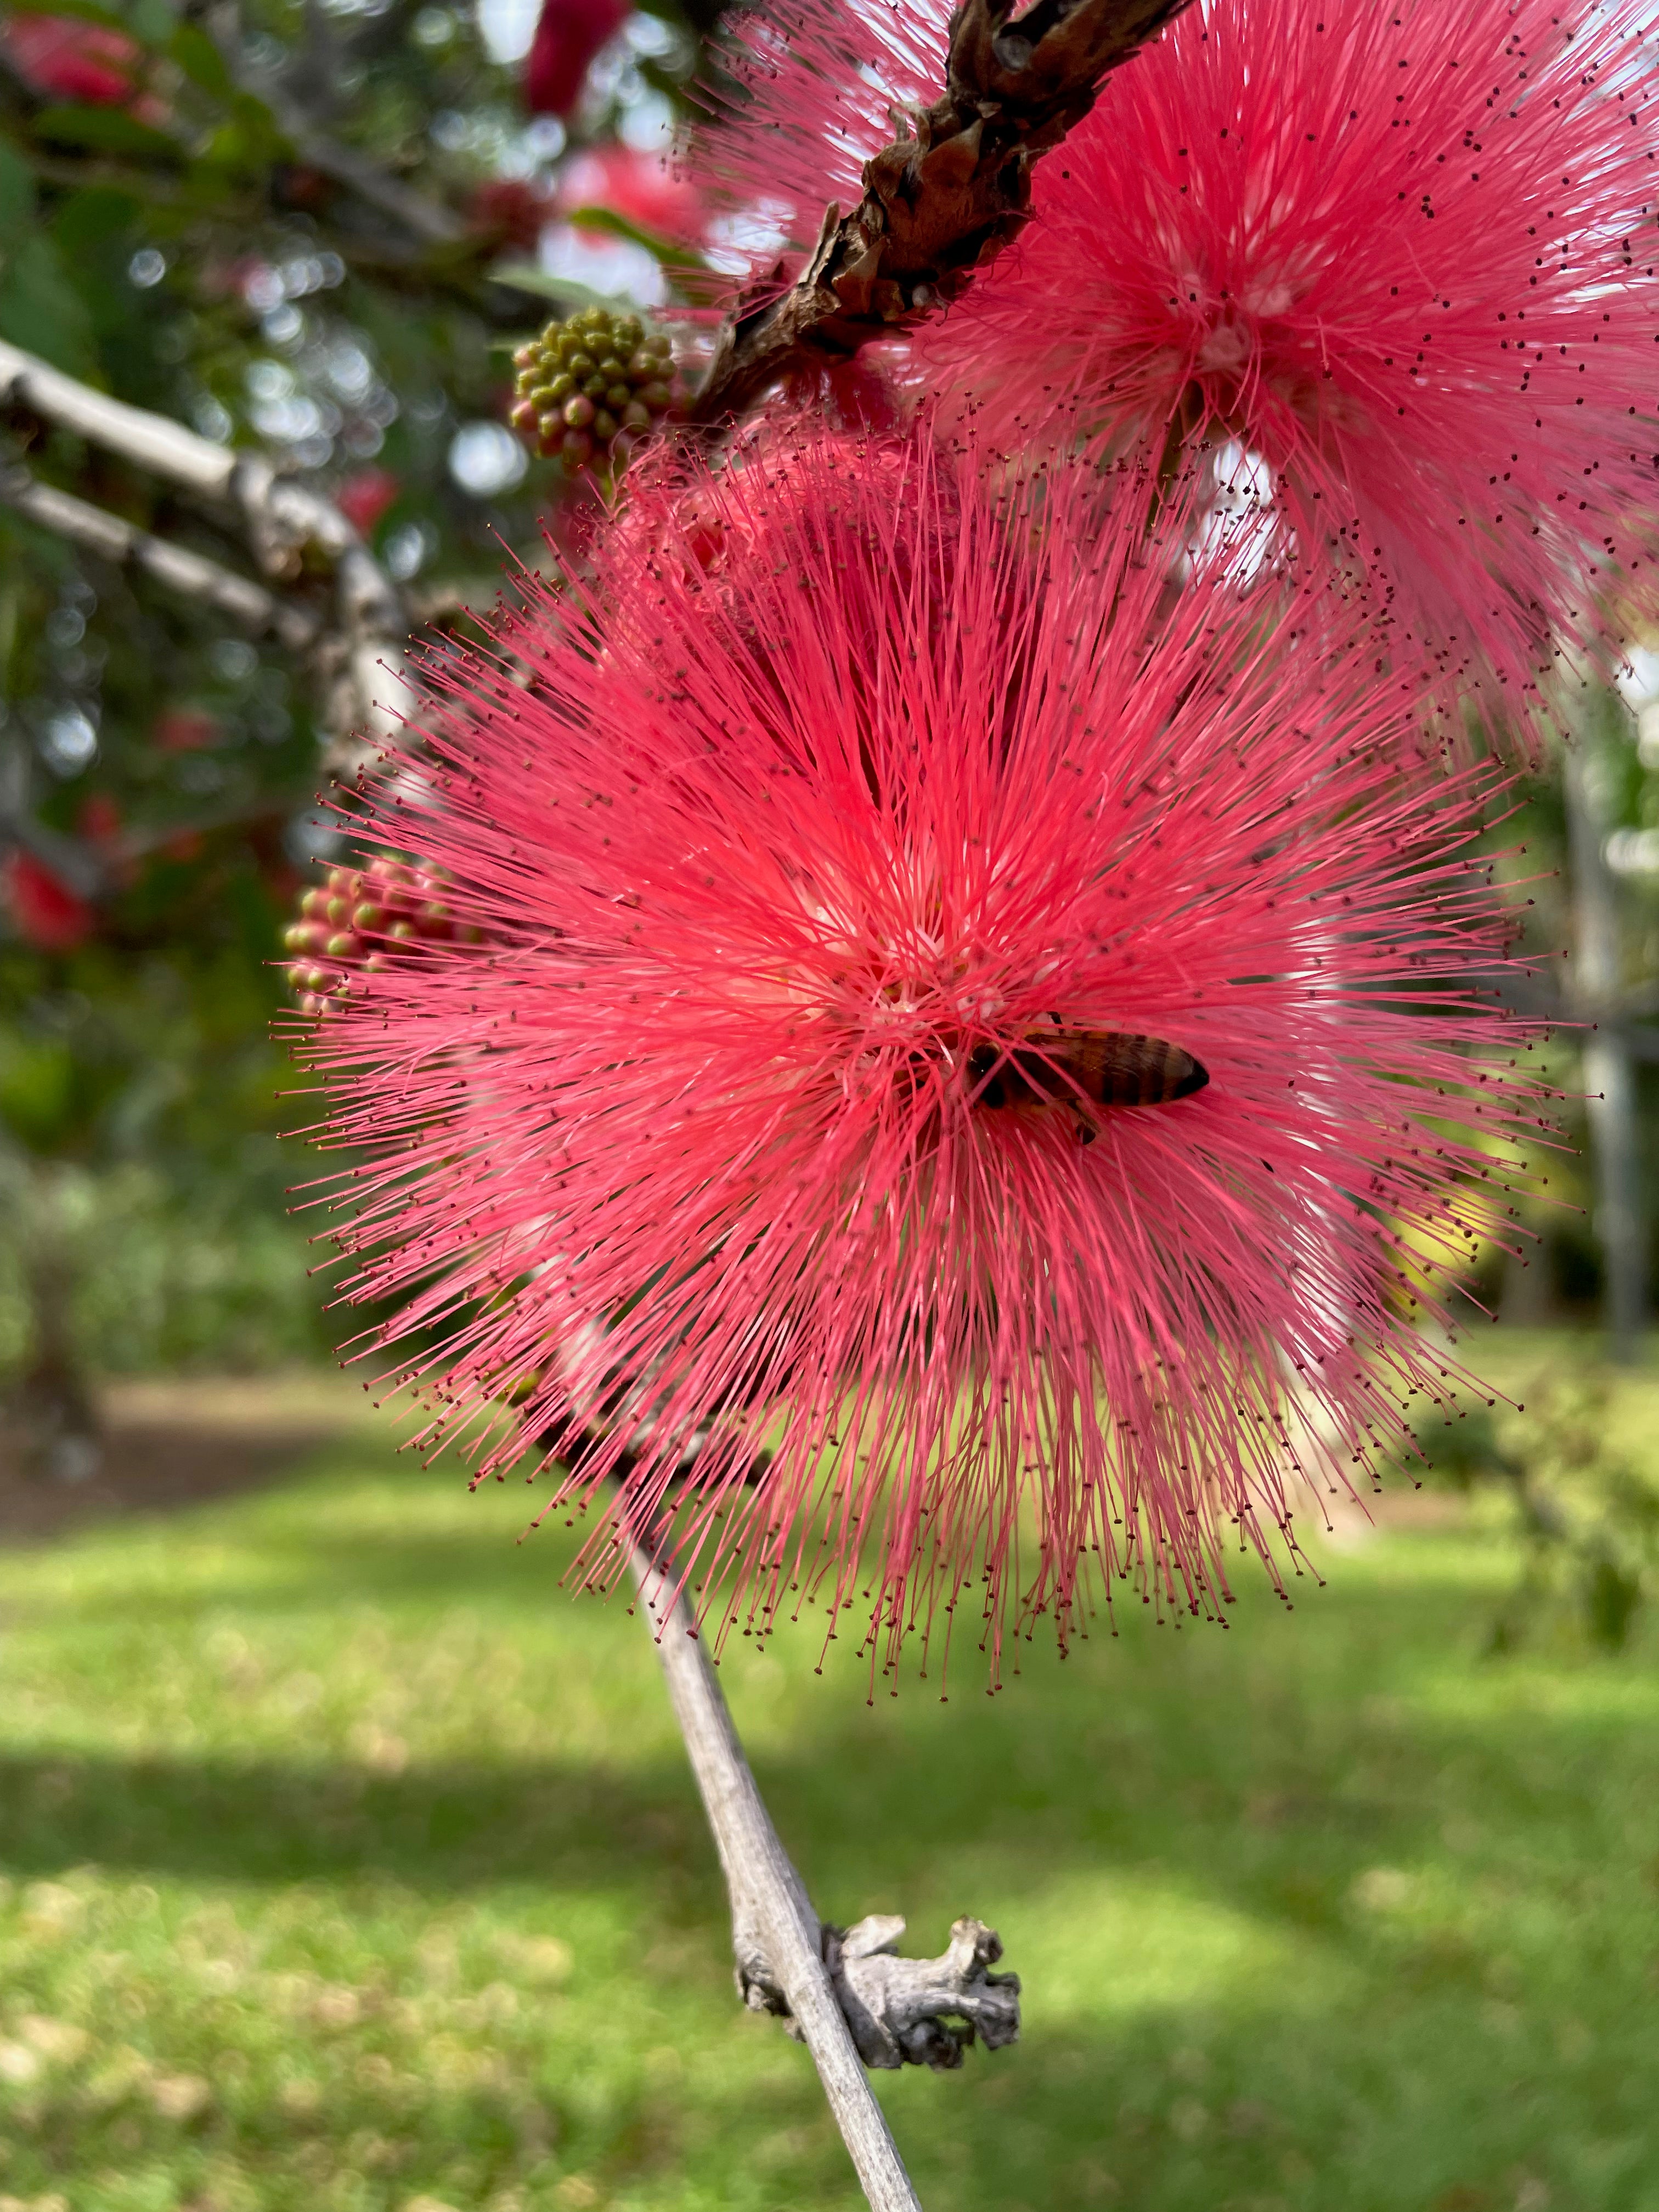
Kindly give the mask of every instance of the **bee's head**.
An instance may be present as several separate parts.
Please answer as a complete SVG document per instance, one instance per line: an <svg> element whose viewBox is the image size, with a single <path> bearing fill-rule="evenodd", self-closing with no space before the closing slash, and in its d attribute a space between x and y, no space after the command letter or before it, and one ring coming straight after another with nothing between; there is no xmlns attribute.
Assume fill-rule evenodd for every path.
<svg viewBox="0 0 1659 2212"><path fill-rule="evenodd" d="M969 1091L979 1104L994 1110L1008 1103L1002 1070L1006 1055L995 1045L987 1043L973 1048L967 1055L966 1072Z"/></svg>

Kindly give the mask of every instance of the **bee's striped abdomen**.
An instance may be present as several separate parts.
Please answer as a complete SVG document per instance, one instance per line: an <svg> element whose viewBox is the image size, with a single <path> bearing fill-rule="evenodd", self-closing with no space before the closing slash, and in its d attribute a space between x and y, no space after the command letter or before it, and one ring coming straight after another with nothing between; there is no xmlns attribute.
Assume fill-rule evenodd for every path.
<svg viewBox="0 0 1659 2212"><path fill-rule="evenodd" d="M1164 1104L1188 1097L1208 1085L1208 1070L1184 1048L1162 1039L1118 1031L1057 1031L1040 1034L1001 1057L991 1046L977 1048L969 1060L969 1079L977 1085L977 1103L988 1109L1090 1103L1103 1108Z"/></svg>
<svg viewBox="0 0 1659 2212"><path fill-rule="evenodd" d="M1156 1037L1119 1032L1095 1032L1069 1036L1054 1056L1090 1099L1103 1106L1133 1106L1166 1103L1188 1096L1207 1085L1207 1070L1182 1048Z"/></svg>

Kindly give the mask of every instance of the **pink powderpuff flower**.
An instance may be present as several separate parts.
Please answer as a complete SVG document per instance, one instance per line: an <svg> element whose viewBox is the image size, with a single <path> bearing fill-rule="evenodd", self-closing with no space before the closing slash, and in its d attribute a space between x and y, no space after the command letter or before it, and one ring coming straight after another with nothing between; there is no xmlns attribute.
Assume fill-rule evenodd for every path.
<svg viewBox="0 0 1659 2212"><path fill-rule="evenodd" d="M779 284L793 275L815 241L826 205L834 199L846 210L860 198L863 165L895 136L894 107L902 102L930 105L943 88L950 10L921 0L777 0L763 10L736 14L722 26L720 52L721 86L702 93L707 119L690 132L679 152L679 166L705 203L715 212L716 265L732 279L732 291L763 283L780 262Z"/></svg>
<svg viewBox="0 0 1659 2212"><path fill-rule="evenodd" d="M1612 654L1630 604L1647 605L1659 459L1655 150L1649 14L1631 0L1424 0L1386 9L1351 0L1221 0L1188 11L1104 85L1095 112L1035 169L1033 224L916 343L927 376L970 398L983 434L1012 447L1073 441L1173 461L1182 441L1209 441L1225 473L1255 485L1269 472L1276 509L1299 540L1385 580L1400 658L1427 654L1448 694L1475 684L1498 702L1530 700L1563 644ZM811 243L823 199L856 194L860 165L891 133L889 109L934 98L945 67L945 10L902 0L890 10L790 0L787 16L740 21L732 70L742 89L688 150L691 171L732 210L739 278L756 283L781 252L785 276Z"/></svg>
<svg viewBox="0 0 1659 2212"><path fill-rule="evenodd" d="M1270 467L1277 507L1304 548L1328 544L1345 565L1377 569L1391 586L1398 643L1428 653L1453 690L1475 682L1494 704L1521 705L1562 647L1616 641L1618 598L1646 596L1659 470L1659 297L1651 11L1623 0L1223 0L1188 12L1106 88L1092 116L1036 173L1032 226L923 343L934 374L954 375L978 402L988 434L1015 445L1046 434L1155 456L1184 440L1230 441Z"/></svg>
<svg viewBox="0 0 1659 2212"><path fill-rule="evenodd" d="M1537 1127L1509 1026L1479 1001L1508 927L1474 842L1473 773L1413 796L1395 767L1409 694L1378 686L1361 612L1316 656L1212 562L1173 603L1129 489L1103 517L1094 471L1056 466L1026 505L920 442L866 458L812 444L635 491L633 525L596 544L587 584L539 585L488 654L447 647L428 673L420 767L394 758L369 806L370 838L447 877L446 908L483 939L397 951L302 1035L326 1095L325 1141L354 1148L343 1200L347 1296L401 1307L375 1341L435 1410L425 1440L468 1437L483 1476L562 1460L554 1502L582 1501L621 1478L581 1567L598 1583L620 1571L620 1529L662 1528L706 1615L762 1633L816 1589L836 1616L863 1590L872 1670L914 1630L945 1649L959 1603L996 1653L1006 1624L1052 1610L1064 1639L1126 1575L1149 1601L1219 1615L1231 1550L1296 1557L1289 1480L1298 1468L1334 1480L1403 1437L1407 1393L1444 1401L1453 1360L1415 1335L1474 1233L1498 1236L1516 1145Z"/></svg>
<svg viewBox="0 0 1659 2212"><path fill-rule="evenodd" d="M627 0L544 0L525 70L523 92L526 106L531 114L568 118L580 101L590 68L599 52L621 28L629 11Z"/></svg>

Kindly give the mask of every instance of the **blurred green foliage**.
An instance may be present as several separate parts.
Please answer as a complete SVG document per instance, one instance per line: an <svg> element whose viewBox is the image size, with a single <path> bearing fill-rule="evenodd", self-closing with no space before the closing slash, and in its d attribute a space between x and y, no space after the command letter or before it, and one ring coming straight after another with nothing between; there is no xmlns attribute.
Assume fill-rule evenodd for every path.
<svg viewBox="0 0 1659 2212"><path fill-rule="evenodd" d="M130 91L94 105L30 76L26 50L0 39L0 336L120 399L183 422L218 443L257 448L338 498L422 615L489 601L509 551L534 565L544 518L570 490L557 465L533 458L504 428L514 343L586 291L536 263L563 161L623 134L644 147L672 122L714 12L653 3L601 56L568 125L524 113L516 58L495 58L471 7L377 0L207 9L188 0L71 1L52 11L84 27ZM76 851L100 876L91 937L52 951L15 899L0 902L0 1172L13 1199L0 1233L0 1366L26 1358L32 1237L56 1239L78 1338L105 1370L186 1358L243 1364L313 1352L327 1340L303 1229L284 1221L284 1187L312 1171L297 1147L278 1152L283 1057L270 1040L280 930L309 867L339 841L314 795L322 779L311 673L277 647L0 509L0 867L15 836L74 889ZM163 483L15 409L0 416L0 467L14 465L234 568L250 566L236 518L197 512ZM289 587L323 592L328 580L301 574ZM636 240L623 270L653 266Z"/></svg>
<svg viewBox="0 0 1659 2212"><path fill-rule="evenodd" d="M1613 1384L1606 1371L1585 1364L1574 1371L1535 1376L1514 1410L1475 1409L1423 1439L1431 1456L1430 1481L1480 1500L1521 1561L1517 1578L1492 1613L1487 1641L1492 1652L1510 1651L1565 1616L1589 1643L1610 1652L1626 1648L1639 1611L1659 1589L1659 1468L1652 1451L1635 1453L1608 1435Z"/></svg>

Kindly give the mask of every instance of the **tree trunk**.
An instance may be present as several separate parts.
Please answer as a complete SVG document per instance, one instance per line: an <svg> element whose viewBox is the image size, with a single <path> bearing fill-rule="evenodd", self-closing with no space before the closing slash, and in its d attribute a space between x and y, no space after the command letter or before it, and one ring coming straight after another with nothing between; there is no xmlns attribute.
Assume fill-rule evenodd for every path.
<svg viewBox="0 0 1659 2212"><path fill-rule="evenodd" d="M1571 872L1576 985L1581 1018L1597 1024L1584 1035L1582 1050L1595 1193L1594 1224L1604 1262L1604 1307L1612 1358L1625 1364L1636 1359L1645 1309L1645 1264L1635 1064L1618 1012L1622 981L1617 892L1604 854L1604 830L1589 747L1595 742L1589 717L1566 751L1565 781Z"/></svg>

